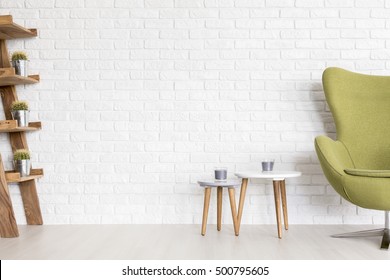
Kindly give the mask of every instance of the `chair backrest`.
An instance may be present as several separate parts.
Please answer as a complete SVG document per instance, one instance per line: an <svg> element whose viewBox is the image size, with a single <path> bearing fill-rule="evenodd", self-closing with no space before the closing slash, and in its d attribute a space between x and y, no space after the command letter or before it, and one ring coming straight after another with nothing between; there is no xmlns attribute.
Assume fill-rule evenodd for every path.
<svg viewBox="0 0 390 280"><path fill-rule="evenodd" d="M366 75L355 73L338 68L327 68L323 74L323 85L327 101L334 118L336 126L337 140L341 141L346 147L356 168L369 169L390 169L390 76L378 76Z"/></svg>

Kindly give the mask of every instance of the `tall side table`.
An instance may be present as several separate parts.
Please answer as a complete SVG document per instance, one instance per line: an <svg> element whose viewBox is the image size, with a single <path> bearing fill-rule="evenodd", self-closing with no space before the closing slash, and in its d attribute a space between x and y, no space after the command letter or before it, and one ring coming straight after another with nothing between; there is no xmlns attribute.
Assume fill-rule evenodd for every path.
<svg viewBox="0 0 390 280"><path fill-rule="evenodd" d="M268 171L266 172L241 172L235 173L236 176L242 179L237 220L238 226L238 234L240 229L241 221L245 199L247 186L248 184L248 179L265 179L272 180L273 182L274 197L275 201L276 216L278 235L279 238L282 238L281 208L281 203L282 205L283 214L285 230L288 230L288 218L287 207L286 190L285 179L288 178L297 177L301 176L301 172L291 171Z"/></svg>

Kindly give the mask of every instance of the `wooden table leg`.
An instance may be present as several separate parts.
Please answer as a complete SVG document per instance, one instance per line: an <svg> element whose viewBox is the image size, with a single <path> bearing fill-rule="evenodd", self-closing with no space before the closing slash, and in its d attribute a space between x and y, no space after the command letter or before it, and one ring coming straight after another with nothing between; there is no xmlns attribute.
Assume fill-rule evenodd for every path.
<svg viewBox="0 0 390 280"><path fill-rule="evenodd" d="M284 180L280 181L281 196L282 202L283 215L284 221L285 230L288 230L288 219L287 204L286 191L285 180Z"/></svg>
<svg viewBox="0 0 390 280"><path fill-rule="evenodd" d="M223 188L220 186L218 186L217 191L217 230L220 231L221 229L222 211L222 200Z"/></svg>
<svg viewBox="0 0 390 280"><path fill-rule="evenodd" d="M237 219L237 233L239 233L240 229L241 222L243 209L245 200L247 186L248 182L248 178L243 178L242 181L240 192L239 205Z"/></svg>
<svg viewBox="0 0 390 280"><path fill-rule="evenodd" d="M228 189L230 202L232 215L233 220L233 224L236 237L237 236L239 235L238 228L238 222L236 206L235 197L235 190L234 188L230 188Z"/></svg>
<svg viewBox="0 0 390 280"><path fill-rule="evenodd" d="M275 202L276 218L277 222L278 236L280 238L282 238L282 232L281 221L280 202L280 181L273 181L274 194Z"/></svg>
<svg viewBox="0 0 390 280"><path fill-rule="evenodd" d="M209 206L210 202L211 188L209 187L205 187L204 202L203 215L202 226L201 235L204 236L206 232L207 221Z"/></svg>

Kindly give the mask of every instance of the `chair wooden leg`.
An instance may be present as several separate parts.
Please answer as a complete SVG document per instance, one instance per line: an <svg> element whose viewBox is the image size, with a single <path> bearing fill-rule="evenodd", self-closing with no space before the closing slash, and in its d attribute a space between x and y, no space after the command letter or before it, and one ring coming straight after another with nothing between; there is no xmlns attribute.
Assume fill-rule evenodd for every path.
<svg viewBox="0 0 390 280"><path fill-rule="evenodd" d="M222 211L222 202L223 188L219 186L217 189L217 230L220 231L221 229Z"/></svg>
<svg viewBox="0 0 390 280"><path fill-rule="evenodd" d="M285 180L284 180L280 181L281 196L282 202L283 215L284 221L285 230L288 230L288 219L287 204L286 191Z"/></svg>
<svg viewBox="0 0 390 280"><path fill-rule="evenodd" d="M233 224L236 237L237 236L239 235L238 226L238 222L236 206L235 195L235 190L234 188L230 188L228 189L230 202L232 215L233 220Z"/></svg>
<svg viewBox="0 0 390 280"><path fill-rule="evenodd" d="M204 200L203 216L202 223L201 235L204 236L206 232L207 221L209 206L210 202L211 188L209 187L205 187Z"/></svg>
<svg viewBox="0 0 390 280"><path fill-rule="evenodd" d="M243 178L242 181L240 192L239 205L238 209L237 222L237 231L239 234L241 222L243 210L245 199L247 186L248 182L248 178Z"/></svg>
<svg viewBox="0 0 390 280"><path fill-rule="evenodd" d="M281 220L280 201L280 181L273 181L274 194L275 204L276 216L278 233L278 237L281 238L282 238L282 233Z"/></svg>

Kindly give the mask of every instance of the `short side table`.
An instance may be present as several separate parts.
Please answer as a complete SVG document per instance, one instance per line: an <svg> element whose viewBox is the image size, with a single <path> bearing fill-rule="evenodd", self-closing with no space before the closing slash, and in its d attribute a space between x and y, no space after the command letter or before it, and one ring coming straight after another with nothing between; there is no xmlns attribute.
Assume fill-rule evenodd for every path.
<svg viewBox="0 0 390 280"><path fill-rule="evenodd" d="M211 192L211 188L217 188L217 230L219 231L221 230L222 208L222 200L223 188L228 188L231 209L235 234L238 237L238 229L237 214L235 198L235 187L240 186L242 182L238 181L234 181L228 180L226 181L198 181L199 185L205 189L204 196L203 218L202 223L201 235L205 236L210 200Z"/></svg>
<svg viewBox="0 0 390 280"><path fill-rule="evenodd" d="M245 199L246 191L248 183L248 179L268 179L273 181L274 196L275 202L276 216L278 233L278 237L282 239L282 227L281 222L280 199L281 197L285 229L288 230L288 225L287 202L286 195L285 178L297 177L301 176L301 172L291 171L268 171L264 172L241 172L235 173L236 176L243 179L242 180L240 195L237 221L238 223L238 233L239 233L242 215Z"/></svg>

